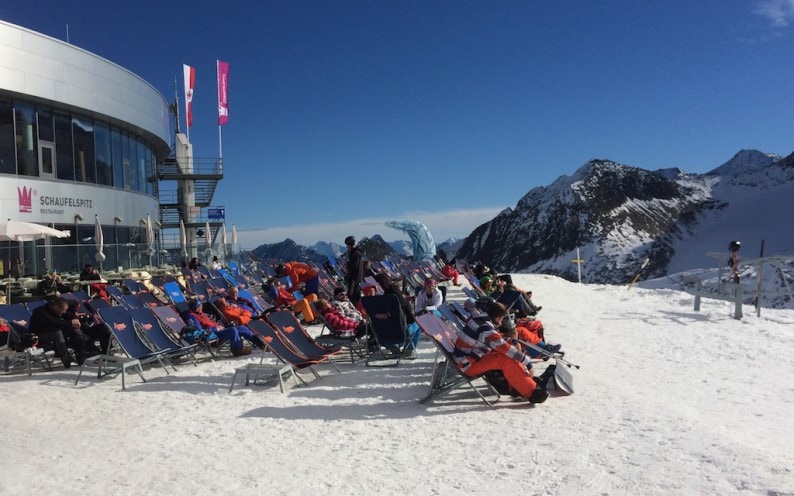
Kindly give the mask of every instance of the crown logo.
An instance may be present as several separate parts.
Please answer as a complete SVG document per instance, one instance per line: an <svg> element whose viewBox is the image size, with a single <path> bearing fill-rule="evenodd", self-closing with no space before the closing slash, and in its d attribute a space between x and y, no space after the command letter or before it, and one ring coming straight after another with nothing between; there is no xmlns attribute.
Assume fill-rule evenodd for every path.
<svg viewBox="0 0 794 496"><path fill-rule="evenodd" d="M17 188L18 194L19 212L24 213L32 213L32 199L33 189L22 186L21 190L18 186Z"/></svg>

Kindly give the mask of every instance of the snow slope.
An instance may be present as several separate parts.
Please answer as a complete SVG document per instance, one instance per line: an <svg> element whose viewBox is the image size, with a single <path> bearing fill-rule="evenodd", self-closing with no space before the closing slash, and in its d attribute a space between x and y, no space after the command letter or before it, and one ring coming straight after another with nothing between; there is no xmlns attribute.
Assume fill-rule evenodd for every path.
<svg viewBox="0 0 794 496"><path fill-rule="evenodd" d="M308 379L308 387L292 387L283 395L273 386L237 386L230 395L228 389L235 366L257 359L251 356L184 365L167 376L160 370L146 369L147 383L130 377L127 391L120 391L120 380L86 377L75 387L76 369L0 376L2 457L0 461L0 494L243 494L473 494L770 495L794 494L794 421L794 310L765 310L759 319L748 308L742 321L733 320L730 303L704 299L702 312L693 312L691 295L673 290L574 284L552 276L516 274L517 285L533 290L549 340L562 343L569 359L582 367L573 371L577 393L571 396L554 396L537 407L503 398L491 409L465 389L428 406L417 403L427 390L433 355L433 344L423 339L418 359L390 369L340 364L341 375L319 366L323 379ZM463 298L458 289L450 288L450 298Z"/></svg>

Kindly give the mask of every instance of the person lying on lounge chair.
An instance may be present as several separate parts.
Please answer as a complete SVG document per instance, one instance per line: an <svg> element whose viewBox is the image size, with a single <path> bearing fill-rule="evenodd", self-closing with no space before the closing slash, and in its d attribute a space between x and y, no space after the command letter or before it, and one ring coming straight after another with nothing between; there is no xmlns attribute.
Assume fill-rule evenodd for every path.
<svg viewBox="0 0 794 496"><path fill-rule="evenodd" d="M509 291L519 293L521 296L512 307L517 312L519 317L526 317L535 316L543 307L535 305L532 301L532 292L523 290L514 285L510 274L501 274L496 277L497 290L500 295ZM498 299L499 296L492 293L491 296Z"/></svg>
<svg viewBox="0 0 794 496"><path fill-rule="evenodd" d="M417 315L434 310L437 314L437 309L443 302L443 295L437 286L437 282L433 279L427 279L424 284L424 288L417 294L415 302L415 311ZM440 318L442 316L438 314Z"/></svg>
<svg viewBox="0 0 794 496"><path fill-rule="evenodd" d="M317 301L317 294L311 294L305 295L300 301L290 292L286 290L284 286L278 278L274 277L268 281L268 293L276 306L289 306L295 314L302 314L304 321L308 324L312 324L316 323L316 317L311 307L311 303Z"/></svg>
<svg viewBox="0 0 794 496"><path fill-rule="evenodd" d="M366 333L366 322L358 322L343 315L332 305L326 300L321 298L316 301L315 305L325 320L331 332L336 335L346 337L352 337L350 336L361 337Z"/></svg>
<svg viewBox="0 0 794 496"><path fill-rule="evenodd" d="M260 313L254 308L256 308L255 304L250 300L239 295L239 289L236 287L232 287L227 290L225 298L228 302L249 312L256 317Z"/></svg>
<svg viewBox="0 0 794 496"><path fill-rule="evenodd" d="M508 384L520 396L527 399L531 403L543 403L548 397L548 391L538 387L532 376L532 358L506 340L498 330L507 314L505 306L497 302L489 303L485 312L487 317L475 317L460 333L455 343L453 359L457 367L468 377L477 377L487 372L495 370L501 371Z"/></svg>
<svg viewBox="0 0 794 496"><path fill-rule="evenodd" d="M252 320L259 317L244 308L231 303L223 297L220 297L213 302L220 312L227 321L239 324L245 326Z"/></svg>
<svg viewBox="0 0 794 496"><path fill-rule="evenodd" d="M229 341L231 350L234 356L239 356L251 354L251 347L245 345L241 337L243 337L256 346L261 349L264 345L262 342L251 330L244 326L236 326L224 328L204 313L202 303L198 300L192 300L189 305L189 309L181 314L187 324L192 326L201 331L205 331L208 334L215 334L218 338Z"/></svg>
<svg viewBox="0 0 794 496"><path fill-rule="evenodd" d="M334 291L334 301L330 303L344 316L354 320L358 323L364 322L364 317L358 309L352 304L347 296L345 289L337 286Z"/></svg>

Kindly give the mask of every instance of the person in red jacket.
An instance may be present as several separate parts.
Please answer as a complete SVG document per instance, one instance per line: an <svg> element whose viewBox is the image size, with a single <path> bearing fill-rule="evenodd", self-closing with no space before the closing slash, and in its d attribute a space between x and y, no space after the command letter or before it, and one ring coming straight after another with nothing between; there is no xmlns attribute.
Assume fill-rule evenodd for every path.
<svg viewBox="0 0 794 496"><path fill-rule="evenodd" d="M366 322L357 322L353 319L346 317L340 313L338 309L332 305L325 299L318 299L316 303L316 307L323 317L331 332L337 335L361 337L366 333Z"/></svg>
<svg viewBox="0 0 794 496"><path fill-rule="evenodd" d="M289 276L292 285L286 291L293 292L299 289L301 284L305 284L303 290L304 295L313 294L318 294L319 282L319 278L318 271L306 264L301 262L295 261L277 265L275 269L276 273L279 277Z"/></svg>
<svg viewBox="0 0 794 496"><path fill-rule="evenodd" d="M454 286L460 286L460 283L458 281L459 275L460 275L456 268L455 262L453 258L453 260L448 262L442 267L441 272L444 276L452 280Z"/></svg>

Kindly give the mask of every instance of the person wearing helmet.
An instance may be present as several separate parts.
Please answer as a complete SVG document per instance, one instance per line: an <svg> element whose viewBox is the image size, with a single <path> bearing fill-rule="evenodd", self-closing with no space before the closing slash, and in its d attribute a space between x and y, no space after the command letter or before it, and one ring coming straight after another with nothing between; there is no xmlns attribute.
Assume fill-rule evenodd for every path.
<svg viewBox="0 0 794 496"><path fill-rule="evenodd" d="M356 245L356 239L352 236L347 236L344 241L347 248L347 255L348 257L345 270L345 282L347 286L347 293L350 300L357 308L361 298L361 285L364 275L363 263L364 259L364 254Z"/></svg>
<svg viewBox="0 0 794 496"><path fill-rule="evenodd" d="M505 339L498 329L508 313L504 305L494 302L487 306L485 317L476 317L461 330L455 343L453 359L459 370L469 377L477 377L487 372L497 370L501 371L510 387L531 403L542 403L550 396L545 389L538 387L533 378L531 357Z"/></svg>

